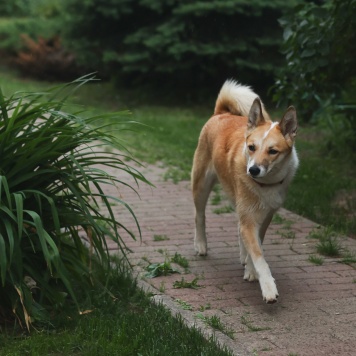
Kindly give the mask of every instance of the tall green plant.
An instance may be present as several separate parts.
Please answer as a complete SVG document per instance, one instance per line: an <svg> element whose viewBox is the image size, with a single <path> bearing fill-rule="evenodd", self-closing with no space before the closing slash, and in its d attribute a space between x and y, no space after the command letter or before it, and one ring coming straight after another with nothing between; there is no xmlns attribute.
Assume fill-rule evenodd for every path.
<svg viewBox="0 0 356 356"><path fill-rule="evenodd" d="M290 102L298 108L301 120L310 121L319 109L329 109L333 104L338 104L337 111L344 109L345 116L353 117L352 124L356 133L355 114L350 111L355 102L353 94L356 76L356 60L353 54L356 50L356 20L354 15L356 10L356 0L328 0L319 5L312 3L301 5L288 15L281 19L280 22L284 29L284 42L282 48L286 58L286 64L280 71L276 85L275 101L281 102Z"/></svg>
<svg viewBox="0 0 356 356"><path fill-rule="evenodd" d="M118 221L111 207L111 203L121 204L130 211L140 235L139 225L131 208L118 197L105 195L103 185L129 184L107 173L105 169L111 167L124 171L138 181L148 183L136 169L125 163L128 154L105 126L95 126L99 117L84 118L78 114L70 114L63 111L63 104L73 90L91 80L92 76L86 76L66 85L44 93L17 93L5 98L0 89L0 274L0 316L8 318L15 316L20 323L28 328L33 320L43 319L48 310L63 305L67 295L76 300L75 284L80 283L82 289L92 284L90 267L93 259L102 267L109 268L109 262L106 238L114 240L125 254L124 233L135 239L134 233L126 228L123 221ZM110 154L109 147L122 149ZM87 236L87 241L80 237L84 231ZM108 114L116 117L120 114Z"/></svg>

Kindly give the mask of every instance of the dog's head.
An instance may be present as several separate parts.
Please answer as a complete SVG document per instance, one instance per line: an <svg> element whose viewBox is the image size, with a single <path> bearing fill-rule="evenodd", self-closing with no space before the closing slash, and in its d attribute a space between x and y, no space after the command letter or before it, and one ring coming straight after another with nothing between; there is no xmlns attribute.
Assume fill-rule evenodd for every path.
<svg viewBox="0 0 356 356"><path fill-rule="evenodd" d="M277 183L274 178L278 178L280 174L278 172L282 169L285 159L289 157L292 152L297 129L297 119L295 107L289 107L280 122L272 122L264 118L262 111L262 105L260 99L256 98L253 103L249 112L246 136L245 149L247 160L247 174L259 182L264 183Z"/></svg>

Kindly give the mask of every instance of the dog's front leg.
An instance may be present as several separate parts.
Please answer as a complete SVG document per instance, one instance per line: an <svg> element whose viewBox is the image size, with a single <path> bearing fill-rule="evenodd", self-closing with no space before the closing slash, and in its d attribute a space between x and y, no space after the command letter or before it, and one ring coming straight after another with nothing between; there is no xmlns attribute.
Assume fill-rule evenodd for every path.
<svg viewBox="0 0 356 356"><path fill-rule="evenodd" d="M240 233L239 234L239 240L240 258L240 263L244 266L246 266L247 260L247 252L242 239Z"/></svg>
<svg viewBox="0 0 356 356"><path fill-rule="evenodd" d="M275 281L272 275L269 267L263 255L262 248L259 237L259 231L258 224L250 217L245 216L240 219L240 237L247 252L246 268L244 278L250 281L258 279L261 287L263 299L268 303L275 303L278 297L278 293Z"/></svg>

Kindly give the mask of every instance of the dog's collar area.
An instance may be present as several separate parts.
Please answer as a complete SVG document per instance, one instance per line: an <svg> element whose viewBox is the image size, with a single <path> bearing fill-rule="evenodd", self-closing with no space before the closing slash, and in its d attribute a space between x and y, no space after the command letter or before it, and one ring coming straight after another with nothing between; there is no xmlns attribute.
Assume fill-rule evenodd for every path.
<svg viewBox="0 0 356 356"><path fill-rule="evenodd" d="M271 187L281 185L284 181L284 179L279 182L275 183L261 183L257 181L253 178L252 179L253 181L261 187Z"/></svg>

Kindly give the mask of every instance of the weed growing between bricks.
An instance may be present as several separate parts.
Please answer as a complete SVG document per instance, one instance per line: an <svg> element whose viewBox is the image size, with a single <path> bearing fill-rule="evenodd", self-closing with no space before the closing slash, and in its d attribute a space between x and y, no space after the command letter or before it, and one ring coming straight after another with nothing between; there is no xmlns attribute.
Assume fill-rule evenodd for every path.
<svg viewBox="0 0 356 356"><path fill-rule="evenodd" d="M183 310L188 310L192 311L193 309L192 305L191 305L185 301L184 301L180 299L179 299L174 300L178 303Z"/></svg>
<svg viewBox="0 0 356 356"><path fill-rule="evenodd" d="M280 225L282 225L280 230L275 231L282 236L281 237L288 239L292 239L292 241L295 237L295 232L291 230L291 228L294 222L283 217L277 213L273 216L272 223Z"/></svg>
<svg viewBox="0 0 356 356"><path fill-rule="evenodd" d="M247 315L242 315L241 318L241 323L247 327L250 332L255 332L269 330L271 329L268 327L260 327L253 325L251 321Z"/></svg>
<svg viewBox="0 0 356 356"><path fill-rule="evenodd" d="M158 263L154 263L147 266L146 269L147 272L144 277L151 278L162 276L166 276L175 273L180 273L178 270L172 267L169 261L164 261L166 262Z"/></svg>
<svg viewBox="0 0 356 356"><path fill-rule="evenodd" d="M333 237L325 239L321 239L319 243L316 245L316 249L318 253L325 256L332 257L340 257L341 255L341 245L336 237Z"/></svg>
<svg viewBox="0 0 356 356"><path fill-rule="evenodd" d="M228 327L224 324L222 323L220 318L219 317L215 315L208 317L205 316L200 313L199 312L196 316L196 317L201 320L214 329L219 331L226 335L232 339L234 340L234 331L233 329Z"/></svg>
<svg viewBox="0 0 356 356"><path fill-rule="evenodd" d="M191 282L186 281L183 276L180 281L175 281L173 285L173 288L177 288L178 289L182 288L197 289L202 288L203 286L198 284L199 279L198 277L194 278Z"/></svg>
<svg viewBox="0 0 356 356"><path fill-rule="evenodd" d="M356 257L355 252L349 250L343 247L340 241L340 236L335 231L332 226L320 227L320 226L310 232L309 238L316 239L319 241L316 246L316 251L320 254L329 257L339 257L343 258L339 261L342 263L349 264L356 263Z"/></svg>
<svg viewBox="0 0 356 356"><path fill-rule="evenodd" d="M169 237L166 235L154 235L153 238L154 241L164 241L169 240Z"/></svg>
<svg viewBox="0 0 356 356"><path fill-rule="evenodd" d="M346 252L343 256L341 262L347 264L355 264L356 262L356 256L355 252L347 251Z"/></svg>
<svg viewBox="0 0 356 356"><path fill-rule="evenodd" d="M203 311L207 310L211 309L211 305L212 304L208 303L204 305L201 305L199 308L200 313L201 312L205 312ZM355 282L356 284L356 281Z"/></svg>
<svg viewBox="0 0 356 356"><path fill-rule="evenodd" d="M188 272L189 263L187 259L180 254L176 252L173 257L169 257L167 251L159 250L157 251L165 255L165 261L160 263L151 263L147 258L146 260L149 264L145 267L146 271L145 278L153 278L161 276L166 276L175 273L182 273L178 269L171 265L174 263L184 268L184 272ZM142 259L145 260L144 256Z"/></svg>
<svg viewBox="0 0 356 356"><path fill-rule="evenodd" d="M295 232L293 231L280 232L278 231L281 235L283 238L290 239L294 239L295 237Z"/></svg>
<svg viewBox="0 0 356 356"><path fill-rule="evenodd" d="M187 259L180 254L176 252L174 256L171 258L171 262L175 263L186 269L189 267L189 263Z"/></svg>
<svg viewBox="0 0 356 356"><path fill-rule="evenodd" d="M272 219L272 223L274 224L283 225L283 228L288 229L290 229L293 223L294 222L283 217L277 213L275 213Z"/></svg>
<svg viewBox="0 0 356 356"><path fill-rule="evenodd" d="M316 265L322 265L324 263L324 259L322 257L314 255L310 255L308 259L308 261Z"/></svg>

